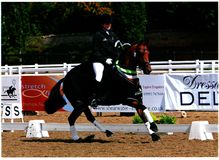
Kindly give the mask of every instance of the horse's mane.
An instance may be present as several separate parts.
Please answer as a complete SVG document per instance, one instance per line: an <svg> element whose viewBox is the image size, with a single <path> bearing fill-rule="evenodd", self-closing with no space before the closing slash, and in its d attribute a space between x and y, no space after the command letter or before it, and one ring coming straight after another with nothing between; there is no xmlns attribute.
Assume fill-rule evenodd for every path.
<svg viewBox="0 0 219 160"><path fill-rule="evenodd" d="M132 44L131 45L127 50L127 54L133 54L135 51L138 44L136 43Z"/></svg>

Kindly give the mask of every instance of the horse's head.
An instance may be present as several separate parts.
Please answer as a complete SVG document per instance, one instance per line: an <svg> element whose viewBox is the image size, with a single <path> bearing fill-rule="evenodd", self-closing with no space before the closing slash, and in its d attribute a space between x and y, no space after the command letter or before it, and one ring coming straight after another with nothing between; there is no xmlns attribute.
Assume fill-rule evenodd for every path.
<svg viewBox="0 0 219 160"><path fill-rule="evenodd" d="M143 70L144 74L150 74L151 70L152 72L151 66L149 62L149 53L148 46L146 42L141 42L138 44L133 44L128 48L124 49L127 50L123 53L126 53L121 57L124 57L120 59L122 60L120 63L130 69L136 69L136 66L138 66Z"/></svg>
<svg viewBox="0 0 219 160"><path fill-rule="evenodd" d="M144 74L150 74L151 70L152 72L151 66L149 62L149 51L148 46L146 42L141 42L138 44L137 45L135 50L137 58L137 62L140 68L143 70Z"/></svg>
<svg viewBox="0 0 219 160"><path fill-rule="evenodd" d="M135 49L134 56L136 56L136 64L143 70L144 74L150 74L151 70L152 72L151 66L149 62L149 51L148 46L146 42L140 42L140 43L135 45Z"/></svg>

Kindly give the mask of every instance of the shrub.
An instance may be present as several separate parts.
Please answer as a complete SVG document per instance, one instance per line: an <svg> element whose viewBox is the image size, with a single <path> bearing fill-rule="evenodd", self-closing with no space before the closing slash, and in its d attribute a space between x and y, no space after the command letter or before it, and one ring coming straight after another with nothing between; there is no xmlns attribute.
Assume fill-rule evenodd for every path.
<svg viewBox="0 0 219 160"><path fill-rule="evenodd" d="M162 124L176 124L176 117L175 116L161 115L160 118L159 123Z"/></svg>
<svg viewBox="0 0 219 160"><path fill-rule="evenodd" d="M132 117L132 120L133 124L139 124L143 123L142 118L141 120L140 116L136 115ZM156 122L158 121L158 118L152 113L150 113L155 123Z"/></svg>
<svg viewBox="0 0 219 160"><path fill-rule="evenodd" d="M142 118L141 120L140 116L136 115L132 117L132 120L133 124L138 124L143 123Z"/></svg>

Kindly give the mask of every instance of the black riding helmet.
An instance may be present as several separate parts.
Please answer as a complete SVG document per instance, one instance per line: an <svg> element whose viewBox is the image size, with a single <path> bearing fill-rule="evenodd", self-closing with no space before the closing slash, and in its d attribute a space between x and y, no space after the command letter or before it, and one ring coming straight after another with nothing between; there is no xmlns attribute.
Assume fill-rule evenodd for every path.
<svg viewBox="0 0 219 160"><path fill-rule="evenodd" d="M106 14L102 14L101 16L100 14L100 24L108 24L112 23L112 17L110 15Z"/></svg>

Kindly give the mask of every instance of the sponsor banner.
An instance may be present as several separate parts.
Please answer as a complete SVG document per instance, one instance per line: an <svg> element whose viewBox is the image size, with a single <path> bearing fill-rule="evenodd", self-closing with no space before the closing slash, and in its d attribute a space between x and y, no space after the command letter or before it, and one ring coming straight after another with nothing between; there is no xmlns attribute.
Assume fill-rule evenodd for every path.
<svg viewBox="0 0 219 160"><path fill-rule="evenodd" d="M140 83L142 87L143 100L143 104L152 112L163 112L165 108L164 105L164 76L162 75L140 75L139 77ZM114 105L110 106L98 106L97 109L92 109L92 111L97 112L136 112L136 109L132 107L124 105Z"/></svg>
<svg viewBox="0 0 219 160"><path fill-rule="evenodd" d="M43 111L44 109L44 103L48 97L49 94L52 88L63 76L39 76L33 75L35 76L22 76L22 96L23 110ZM143 75L139 77L140 79L141 85L143 85L143 104L148 107L149 110L154 112L157 111L162 111L163 109L162 100L163 102L163 76L149 76ZM136 112L135 108L129 107L131 106L121 105L114 105L110 106L98 106L97 109L92 109L93 112ZM62 108L65 110L71 112L73 109L71 105L65 96L64 97L67 103L68 104ZM150 96L149 94L150 91Z"/></svg>
<svg viewBox="0 0 219 160"><path fill-rule="evenodd" d="M92 111L95 112L136 112L136 109L132 107L125 105L120 104L120 105L103 106L102 105L97 107L98 108L94 109L92 107Z"/></svg>
<svg viewBox="0 0 219 160"><path fill-rule="evenodd" d="M143 100L143 104L150 110L148 111L157 112L163 112L165 108L164 105L165 105L164 100L164 75L142 75L140 76L139 77L140 83L142 87Z"/></svg>
<svg viewBox="0 0 219 160"><path fill-rule="evenodd" d="M18 75L11 75L9 76L1 76L1 102L4 104L20 103L21 101L20 83L21 83L20 80L20 76Z"/></svg>
<svg viewBox="0 0 219 160"><path fill-rule="evenodd" d="M218 74L184 74L178 75L170 74L166 74L165 77L165 109L168 110L200 110L217 111L218 109Z"/></svg>
<svg viewBox="0 0 219 160"><path fill-rule="evenodd" d="M35 76L22 76L22 88L21 86L22 94L22 102L23 110L42 111L44 111L44 103L48 97L49 94L52 88L63 76L39 76L33 75Z"/></svg>

